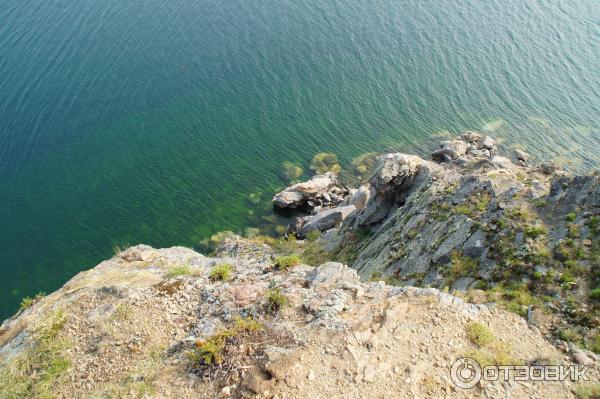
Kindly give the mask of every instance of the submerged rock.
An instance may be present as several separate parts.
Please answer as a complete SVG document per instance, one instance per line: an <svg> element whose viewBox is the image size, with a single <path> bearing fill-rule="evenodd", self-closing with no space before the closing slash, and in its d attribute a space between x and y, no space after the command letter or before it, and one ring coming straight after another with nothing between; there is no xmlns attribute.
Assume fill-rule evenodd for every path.
<svg viewBox="0 0 600 399"><path fill-rule="evenodd" d="M297 179L302 176L304 172L303 168L298 165L294 164L293 163L288 161L284 161L282 164L282 170L284 177L288 180L292 180Z"/></svg>
<svg viewBox="0 0 600 399"><path fill-rule="evenodd" d="M336 154L322 152L315 155L312 160L311 165L311 170L315 171L318 174L323 174L327 172L339 173L341 171L341 167L339 163Z"/></svg>

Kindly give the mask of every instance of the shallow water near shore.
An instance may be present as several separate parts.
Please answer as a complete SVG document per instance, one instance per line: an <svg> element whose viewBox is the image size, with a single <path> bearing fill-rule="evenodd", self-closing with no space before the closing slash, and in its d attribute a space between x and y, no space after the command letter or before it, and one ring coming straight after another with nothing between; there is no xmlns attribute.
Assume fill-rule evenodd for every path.
<svg viewBox="0 0 600 399"><path fill-rule="evenodd" d="M588 171L598 166L600 158L600 95L600 11L595 1L467 1L460 4L417 0L399 3L389 0L372 2L340 1L221 2L212 0L141 1L91 0L35 3L7 0L0 13L0 168L0 320L14 312L23 296L56 289L73 275L112 255L114 245L145 243L159 247L179 245L194 247L220 229L242 232L245 226L259 226L271 231L284 222L272 214L269 202L272 194L289 182L282 177L282 162L289 161L302 167L306 179L313 154L324 151L336 153L344 169L363 152L393 150L428 154L437 132L476 129L504 140L505 146L520 144L538 158L559 158L575 170Z"/></svg>

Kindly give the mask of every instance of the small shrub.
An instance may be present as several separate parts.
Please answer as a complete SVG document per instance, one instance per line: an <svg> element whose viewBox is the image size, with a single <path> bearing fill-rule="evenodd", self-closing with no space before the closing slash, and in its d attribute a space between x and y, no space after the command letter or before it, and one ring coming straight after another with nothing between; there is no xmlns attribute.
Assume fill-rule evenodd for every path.
<svg viewBox="0 0 600 399"><path fill-rule="evenodd" d="M597 236L600 232L600 218L597 216L593 216L586 223L590 231L593 236Z"/></svg>
<svg viewBox="0 0 600 399"><path fill-rule="evenodd" d="M570 223L568 226L568 231L567 236L572 239L575 239L579 237L580 235L579 229L576 224Z"/></svg>
<svg viewBox="0 0 600 399"><path fill-rule="evenodd" d="M167 274L166 272L166 277L168 278L172 278L180 276L192 274L191 273L189 266L185 265L180 265L182 266L175 266L168 270Z"/></svg>
<svg viewBox="0 0 600 399"><path fill-rule="evenodd" d="M263 330L263 324L251 317L242 318L241 316L237 316L234 320L234 327L236 331L247 331L251 332Z"/></svg>
<svg viewBox="0 0 600 399"><path fill-rule="evenodd" d="M301 260L299 256L295 254L290 255L277 257L274 265L276 269L283 271L288 270L295 266L299 265L301 262Z"/></svg>
<svg viewBox="0 0 600 399"><path fill-rule="evenodd" d="M320 237L321 233L319 230L313 230L309 232L306 237L307 240L313 242L317 240Z"/></svg>
<svg viewBox="0 0 600 399"><path fill-rule="evenodd" d="M565 216L565 220L571 222L575 221L576 217L577 216L575 212L570 212Z"/></svg>
<svg viewBox="0 0 600 399"><path fill-rule="evenodd" d="M133 311L132 307L128 304L124 303L120 303L116 308L111 318L114 320L121 320L119 321L130 319L133 315Z"/></svg>
<svg viewBox="0 0 600 399"><path fill-rule="evenodd" d="M600 353L600 333L596 334L591 338L591 339L588 345L588 348L593 351L597 353Z"/></svg>
<svg viewBox="0 0 600 399"><path fill-rule="evenodd" d="M473 210L470 206L462 204L460 205L456 205L454 208L454 212L457 214L459 214L471 217L474 213Z"/></svg>
<svg viewBox="0 0 600 399"><path fill-rule="evenodd" d="M232 277L233 265L224 263L226 264L221 264L214 266L209 275L210 280L215 281L229 281Z"/></svg>
<svg viewBox="0 0 600 399"><path fill-rule="evenodd" d="M282 293L280 288L276 287L270 289L266 291L265 295L266 303L266 309L268 313L274 313L279 311L286 306L288 302L288 298Z"/></svg>
<svg viewBox="0 0 600 399"><path fill-rule="evenodd" d="M372 272L371 276L369 279L369 281L374 282L381 281L383 280L382 273L381 271L376 271Z"/></svg>
<svg viewBox="0 0 600 399"><path fill-rule="evenodd" d="M589 295L590 299L597 301L600 301L600 287L598 287L590 291Z"/></svg>
<svg viewBox="0 0 600 399"><path fill-rule="evenodd" d="M507 344L498 341L494 341L487 346L489 347L472 350L467 352L466 356L474 360L482 366L499 365L519 365L524 363L516 359L512 356L511 351Z"/></svg>
<svg viewBox="0 0 600 399"><path fill-rule="evenodd" d="M557 334L558 336L561 340L578 344L582 342L582 338L581 334L574 329L572 328L565 328L560 330L559 330Z"/></svg>
<svg viewBox="0 0 600 399"><path fill-rule="evenodd" d="M545 227L538 225L534 225L536 226L531 226L525 227L524 232L525 236L534 239L547 234L547 230Z"/></svg>
<svg viewBox="0 0 600 399"><path fill-rule="evenodd" d="M531 202L534 207L539 209L547 206L547 201L543 199L539 198L531 201Z"/></svg>
<svg viewBox="0 0 600 399"><path fill-rule="evenodd" d="M465 256L463 256L460 252L455 250L451 254L451 261L450 276L454 279L471 275L477 271L478 267L478 260Z"/></svg>
<svg viewBox="0 0 600 399"><path fill-rule="evenodd" d="M190 359L192 362L206 365L221 364L223 360L222 352L225 346L226 339L234 335L234 331L232 330L226 329L212 336L205 341L200 341L196 342L196 350L190 353Z"/></svg>
<svg viewBox="0 0 600 399"><path fill-rule="evenodd" d="M484 325L480 323L476 322L470 322L466 327L467 338L474 344L480 347L484 347L492 343L495 339L493 333Z"/></svg>
<svg viewBox="0 0 600 399"><path fill-rule="evenodd" d="M487 207L490 201L489 197L485 196L481 196L476 200L475 205L475 207L478 211L483 212Z"/></svg>
<svg viewBox="0 0 600 399"><path fill-rule="evenodd" d="M46 295L44 294L46 293L40 292L33 297L24 297L21 301L20 306L18 311L20 312L27 309L37 302Z"/></svg>

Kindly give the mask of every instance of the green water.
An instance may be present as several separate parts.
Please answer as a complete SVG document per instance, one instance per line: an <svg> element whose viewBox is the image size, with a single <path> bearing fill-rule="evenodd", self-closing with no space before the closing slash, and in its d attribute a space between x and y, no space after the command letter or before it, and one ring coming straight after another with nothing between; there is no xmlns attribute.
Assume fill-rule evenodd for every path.
<svg viewBox="0 0 600 399"><path fill-rule="evenodd" d="M30 2L5 0L0 16L0 319L13 313L21 297L41 291L51 292L77 273L112 255L114 245L145 243L158 247L181 245L199 248L200 241L223 229L241 232L246 225L272 229L283 220L272 220L269 197L285 185L280 164L287 159L308 169L311 157L319 151L335 152L344 166L361 153L389 149L426 153L434 133L441 130L483 129L510 143L521 143L537 156L558 157L574 169L589 170L598 165L600 136L600 43L600 9L595 1L391 1L263 1L159 0ZM251 193L260 193L259 203L248 200Z"/></svg>

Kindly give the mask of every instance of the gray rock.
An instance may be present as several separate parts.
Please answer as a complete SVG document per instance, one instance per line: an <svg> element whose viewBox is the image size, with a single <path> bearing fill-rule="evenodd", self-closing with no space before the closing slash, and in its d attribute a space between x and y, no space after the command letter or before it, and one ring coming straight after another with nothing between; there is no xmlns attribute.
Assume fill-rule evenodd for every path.
<svg viewBox="0 0 600 399"><path fill-rule="evenodd" d="M367 184L359 187L349 198L349 205L354 205L357 210L362 210L366 205L370 198L370 186Z"/></svg>
<svg viewBox="0 0 600 399"><path fill-rule="evenodd" d="M453 284L451 290L454 291L458 291L465 292L469 287L475 280L474 278L468 277L461 277Z"/></svg>
<svg viewBox="0 0 600 399"><path fill-rule="evenodd" d="M426 161L417 156L397 153L385 155L379 158L375 172L370 180L369 200L365 206L356 216L356 225L361 226L369 226L380 222L389 214L391 210L399 206L415 187L429 179L433 171L438 170L439 166L431 162Z"/></svg>
<svg viewBox="0 0 600 399"><path fill-rule="evenodd" d="M481 141L483 137L480 133L473 131L465 131L461 137L463 140L469 143L477 143Z"/></svg>
<svg viewBox="0 0 600 399"><path fill-rule="evenodd" d="M466 218L463 218L459 225L457 229L445 239L433 255L432 260L434 263L445 264L449 263L451 258L451 252L455 249L463 245L468 235L473 222Z"/></svg>
<svg viewBox="0 0 600 399"><path fill-rule="evenodd" d="M274 205L280 208L296 208L305 205L310 201L322 196L334 188L338 186L338 179L336 174L332 172L328 172L322 175L317 175L313 177L308 181L295 184L276 194L273 198ZM331 199L328 195L327 199Z"/></svg>
<svg viewBox="0 0 600 399"><path fill-rule="evenodd" d="M517 159L523 162L527 162L530 158L530 155L527 153L519 149L515 149L514 152Z"/></svg>
<svg viewBox="0 0 600 399"><path fill-rule="evenodd" d="M495 148L495 141L492 137L488 136L486 136L483 140L482 144L483 148L485 148L489 150Z"/></svg>
<svg viewBox="0 0 600 399"><path fill-rule="evenodd" d="M509 169L515 167L511 160L505 157L498 156L494 156L491 160L491 163L495 166L500 168Z"/></svg>
<svg viewBox="0 0 600 399"><path fill-rule="evenodd" d="M354 205L350 205L346 206L338 207L322 211L316 215L307 217L298 232L299 237L304 237L312 231L325 231L336 226L349 215L357 209Z"/></svg>
<svg viewBox="0 0 600 399"><path fill-rule="evenodd" d="M477 230L465 243L463 246L463 255L468 256L474 258L478 258L483 254L485 247L484 248L485 240L485 233L481 230Z"/></svg>
<svg viewBox="0 0 600 399"><path fill-rule="evenodd" d="M465 154L468 148L467 143L461 140L450 140L446 141L442 141L440 144L440 148L432 153L433 160L444 160L441 158L445 158L446 155L453 159L457 158Z"/></svg>
<svg viewBox="0 0 600 399"><path fill-rule="evenodd" d="M318 285L331 286L341 286L347 283L358 283L360 280L356 271L338 262L328 262L310 271L306 276L306 282L310 287L314 287Z"/></svg>
<svg viewBox="0 0 600 399"><path fill-rule="evenodd" d="M487 149L474 149L469 151L469 154L479 157L485 157L489 158L491 155L490 151Z"/></svg>
<svg viewBox="0 0 600 399"><path fill-rule="evenodd" d="M569 351L574 360L577 364L590 366L594 364L594 359L590 358L585 352L572 343L568 344Z"/></svg>

